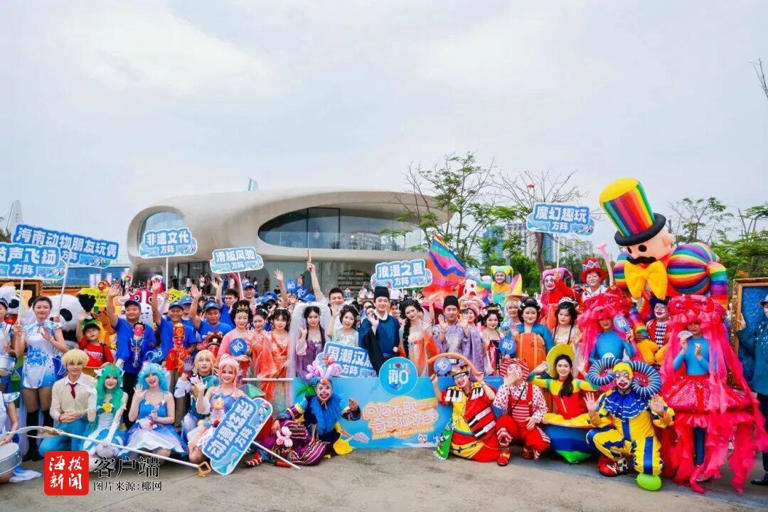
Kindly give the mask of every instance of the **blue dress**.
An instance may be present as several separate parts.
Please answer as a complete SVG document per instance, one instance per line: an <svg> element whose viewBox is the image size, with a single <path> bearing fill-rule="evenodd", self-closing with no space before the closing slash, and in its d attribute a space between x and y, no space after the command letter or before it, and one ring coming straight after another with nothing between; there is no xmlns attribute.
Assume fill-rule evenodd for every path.
<svg viewBox="0 0 768 512"><path fill-rule="evenodd" d="M82 449L88 452L91 457L101 456L96 453L101 441L105 440L114 422L115 416L115 409L108 412L104 411L103 404L98 407L95 427L86 434L87 437L93 440L85 441ZM125 446L126 442L126 431L125 426L121 423L115 432L111 440L112 443ZM112 446L108 446L107 449L112 451L111 457L122 457L129 453L125 450L121 450ZM123 394L123 401L127 400L127 395Z"/></svg>
<svg viewBox="0 0 768 512"><path fill-rule="evenodd" d="M190 406L188 411L182 421L182 436L185 441L189 442L189 433L197 427L208 415L198 413L197 408L197 401L194 396L190 393ZM218 376L213 375L202 378L205 385L205 391L212 387L219 385Z"/></svg>
<svg viewBox="0 0 768 512"><path fill-rule="evenodd" d="M45 329L53 337L55 330L61 328L60 324L47 320L41 323L35 322L24 326L25 339L27 347L22 370L22 389L38 389L51 386L55 383L62 368L60 361L61 353L53 344L45 340L40 333L40 329Z"/></svg>
<svg viewBox="0 0 768 512"><path fill-rule="evenodd" d="M150 423L149 416L154 410L160 418L168 415L165 400L159 407L142 399L139 405L138 417L127 433L128 441L126 446L130 448L152 451L160 449L170 450L179 455L187 455L187 446L179 436L172 424Z"/></svg>

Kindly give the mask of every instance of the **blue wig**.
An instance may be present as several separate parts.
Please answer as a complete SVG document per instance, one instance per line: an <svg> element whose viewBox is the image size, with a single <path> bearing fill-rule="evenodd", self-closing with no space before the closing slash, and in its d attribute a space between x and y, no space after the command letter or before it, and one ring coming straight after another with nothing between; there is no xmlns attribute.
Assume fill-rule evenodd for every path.
<svg viewBox="0 0 768 512"><path fill-rule="evenodd" d="M159 365L155 363L145 363L140 372L137 379L137 386L141 389L147 389L146 377L152 374L158 375L158 388L164 393L168 392L169 386L167 376L165 370Z"/></svg>

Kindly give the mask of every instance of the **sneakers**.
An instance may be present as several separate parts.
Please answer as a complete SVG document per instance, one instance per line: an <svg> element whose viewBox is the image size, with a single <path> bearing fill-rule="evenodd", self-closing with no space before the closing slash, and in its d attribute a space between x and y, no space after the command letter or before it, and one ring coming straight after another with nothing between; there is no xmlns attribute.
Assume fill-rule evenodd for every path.
<svg viewBox="0 0 768 512"><path fill-rule="evenodd" d="M756 479L751 481L752 486L753 485L760 486L768 486L768 472L766 472L764 476L760 479Z"/></svg>
<svg viewBox="0 0 768 512"><path fill-rule="evenodd" d="M511 455L511 451L509 447L503 447L500 451L499 455L497 459L497 464L502 467L508 465Z"/></svg>
<svg viewBox="0 0 768 512"><path fill-rule="evenodd" d="M598 461L598 470L602 475L610 477L618 476L627 472L627 464L625 459L621 459L618 461L613 461L603 456L601 456Z"/></svg>

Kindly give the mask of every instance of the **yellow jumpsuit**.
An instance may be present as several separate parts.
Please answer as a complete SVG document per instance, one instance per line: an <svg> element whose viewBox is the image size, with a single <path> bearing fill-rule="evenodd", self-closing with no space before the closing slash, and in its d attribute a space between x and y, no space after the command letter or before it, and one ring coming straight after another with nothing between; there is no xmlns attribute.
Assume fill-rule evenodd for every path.
<svg viewBox="0 0 768 512"><path fill-rule="evenodd" d="M633 392L623 394L614 389L605 393L599 400L597 414L592 417L591 421L594 427L587 435L587 442L608 458L615 461L625 457L633 457L635 472L659 476L663 468L663 462L660 455L660 442L654 433L654 427L665 428L674 424L674 410L665 404L665 412L661 415L657 415L650 409L648 400L642 398Z"/></svg>

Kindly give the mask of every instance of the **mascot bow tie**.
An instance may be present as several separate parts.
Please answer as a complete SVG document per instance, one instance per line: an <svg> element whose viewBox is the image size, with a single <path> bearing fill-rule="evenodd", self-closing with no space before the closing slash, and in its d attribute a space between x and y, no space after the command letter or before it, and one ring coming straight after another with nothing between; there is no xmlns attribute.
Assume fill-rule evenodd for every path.
<svg viewBox="0 0 768 512"><path fill-rule="evenodd" d="M628 289L633 298L639 298L647 284L654 295L661 299L665 299L667 294L668 279L666 269L664 265L661 261L656 261L647 266L642 266L628 262L626 263L624 268L626 283Z"/></svg>

